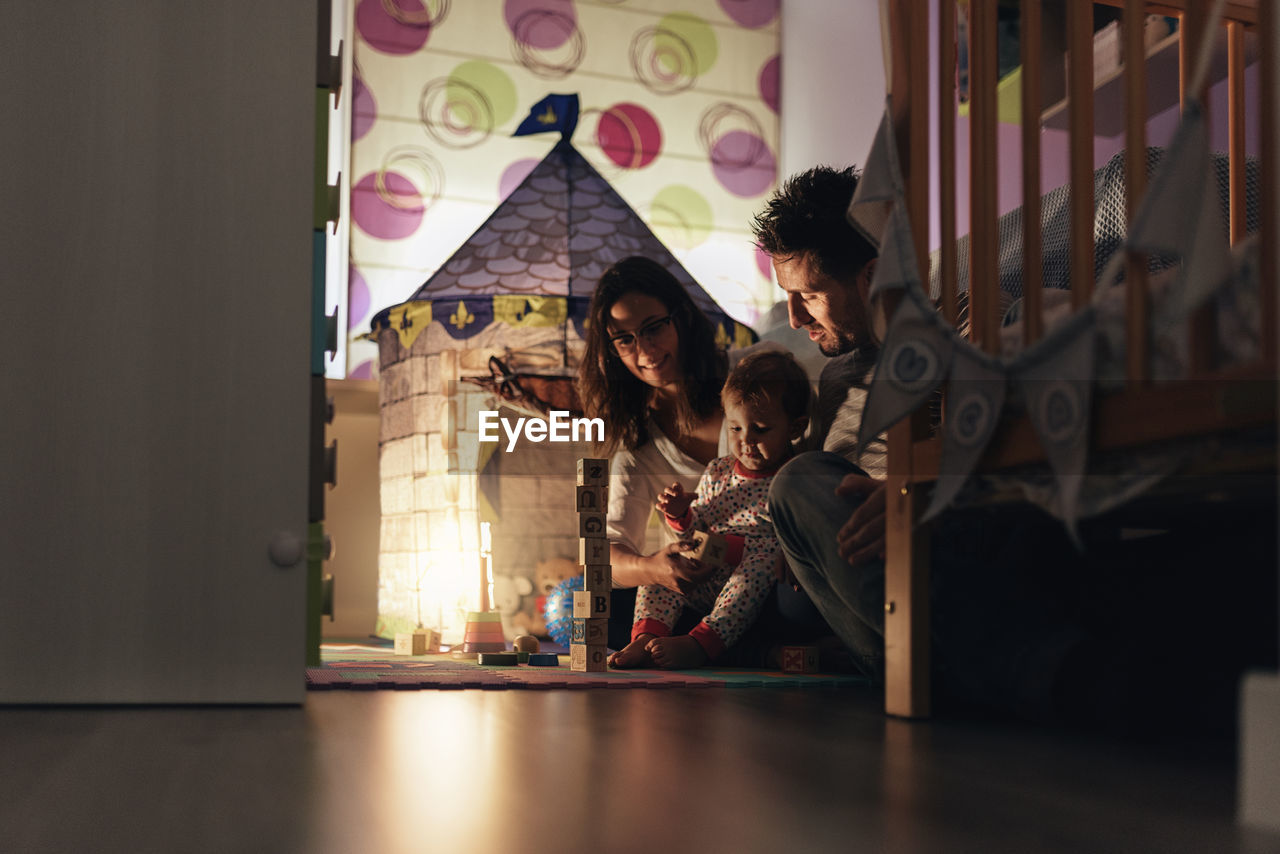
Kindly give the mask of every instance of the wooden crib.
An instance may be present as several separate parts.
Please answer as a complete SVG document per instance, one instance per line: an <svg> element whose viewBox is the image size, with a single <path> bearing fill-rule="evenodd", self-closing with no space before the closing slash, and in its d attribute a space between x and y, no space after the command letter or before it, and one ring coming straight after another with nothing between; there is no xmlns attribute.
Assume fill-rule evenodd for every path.
<svg viewBox="0 0 1280 854"><path fill-rule="evenodd" d="M1221 25L1225 29L1230 129L1230 235L1233 243L1244 236L1245 39L1256 40L1260 66L1260 90L1261 355L1254 363L1222 369L1212 364L1213 309L1202 308L1191 323L1190 380L1154 384L1147 359L1146 264L1138 257L1127 258L1127 366L1124 390L1094 397L1091 453L1129 449L1182 437L1224 435L1276 421L1276 268L1277 12L1269 0L1226 2ZM927 531L916 525L939 469L940 439L931 436L927 406L890 428L885 591L886 712L912 718L930 715L930 630ZM1047 54L1040 35L1046 13L1065 15L1066 88L1070 143L1072 304L1086 306L1094 290L1094 81L1093 2L1021 0L1021 135L1024 211L1039 211L1041 158L1042 68L1063 56ZM920 270L928 270L930 131L936 127L943 162L955 162L956 3L892 0L889 5L893 118ZM969 42L971 342L987 353L997 352L1000 321L997 294L997 0L967 0ZM1115 0L1097 5L1123 8L1119 27L1125 56L1145 56L1143 23L1149 13L1177 17L1181 27L1178 91L1185 97L1194 48L1209 24L1211 2L1198 0ZM1125 132L1130 217L1144 190L1147 86L1147 63L1125 61L1122 74L1123 103L1144 106L1126 110ZM958 293L970 285L956 280L956 178L949 168L939 174L941 311L954 323ZM979 468L990 471L1044 458L1038 441L1026 417L1001 423ZM1040 228L1036 217L1026 216L1024 235L1024 336L1028 345L1040 338ZM938 80L924 72L934 51L940 56ZM930 110L930 88L943 92L937 112ZM935 16L937 37L931 40L930 14ZM1274 471L1274 457L1262 465Z"/></svg>

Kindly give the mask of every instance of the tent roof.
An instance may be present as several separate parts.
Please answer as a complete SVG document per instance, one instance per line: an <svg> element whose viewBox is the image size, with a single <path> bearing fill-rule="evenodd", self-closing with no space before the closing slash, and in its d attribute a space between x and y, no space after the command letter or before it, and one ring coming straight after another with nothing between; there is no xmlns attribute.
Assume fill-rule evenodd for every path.
<svg viewBox="0 0 1280 854"><path fill-rule="evenodd" d="M406 302L463 299L496 295L569 297L569 316L584 318L591 295L602 273L615 262L631 255L643 255L663 265L685 286L693 300L712 320L732 330L735 325L616 191L567 140L562 138L477 230ZM374 330L386 324L390 309L385 309L373 319Z"/></svg>

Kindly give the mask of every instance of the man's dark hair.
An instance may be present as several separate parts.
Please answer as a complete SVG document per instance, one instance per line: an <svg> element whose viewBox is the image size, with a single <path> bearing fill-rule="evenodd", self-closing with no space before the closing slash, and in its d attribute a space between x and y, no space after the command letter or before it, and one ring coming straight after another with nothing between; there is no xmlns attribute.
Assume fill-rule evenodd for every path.
<svg viewBox="0 0 1280 854"><path fill-rule="evenodd" d="M823 274L839 279L846 279L855 275L877 255L876 249L846 220L846 213L860 176L853 166L838 170L828 166L819 166L789 177L769 200L765 209L754 217L752 224L757 246L772 257L785 258L808 256Z"/></svg>

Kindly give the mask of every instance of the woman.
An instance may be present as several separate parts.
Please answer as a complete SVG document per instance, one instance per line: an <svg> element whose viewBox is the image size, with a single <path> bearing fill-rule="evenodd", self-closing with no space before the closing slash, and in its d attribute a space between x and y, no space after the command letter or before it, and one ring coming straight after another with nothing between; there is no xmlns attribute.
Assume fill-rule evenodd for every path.
<svg viewBox="0 0 1280 854"><path fill-rule="evenodd" d="M669 485L678 482L687 492L695 492L699 478L711 460L726 454L720 394L728 368L727 356L716 346L714 327L673 275L651 259L635 256L621 260L604 272L595 291L589 313L586 347L579 377L579 392L588 416L601 418L605 426L604 454L612 456L609 492L608 523L614 591L611 607L609 646L619 650L629 642L636 586L653 583L684 594L714 571L682 556L686 548L665 525L659 526L660 548L646 554L645 537L656 500ZM784 624L822 625L813 605L786 585L778 585L782 601L766 607L771 623L782 608ZM698 620L691 615L689 625L676 628L686 633Z"/></svg>
<svg viewBox="0 0 1280 854"><path fill-rule="evenodd" d="M635 256L617 262L602 275L591 304L586 346L578 388L588 416L602 418L605 428L604 455L612 455L608 524L615 587L633 588L641 584L658 584L677 591L683 582L699 580L705 573L680 555L680 545L668 534L663 547L652 554L644 554L645 535L655 500L674 481L692 491L707 464L719 454L723 414L718 396L728 367L726 357L715 345L714 327L671 273L651 259Z"/></svg>

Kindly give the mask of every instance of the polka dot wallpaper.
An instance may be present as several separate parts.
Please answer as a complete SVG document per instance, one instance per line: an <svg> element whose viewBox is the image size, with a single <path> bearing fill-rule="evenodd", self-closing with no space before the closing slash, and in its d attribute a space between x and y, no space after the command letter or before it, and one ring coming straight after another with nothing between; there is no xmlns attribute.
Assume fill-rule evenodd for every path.
<svg viewBox="0 0 1280 854"><path fill-rule="evenodd" d="M405 301L481 224L557 142L558 133L511 137L534 105L549 93L578 93L582 112L572 143L661 238L695 278L732 316L751 324L772 304L771 272L752 245L749 222L776 183L779 126L779 0L356 0L352 100L351 249L348 376L365 379L374 375L375 345L361 339L374 313Z"/></svg>

